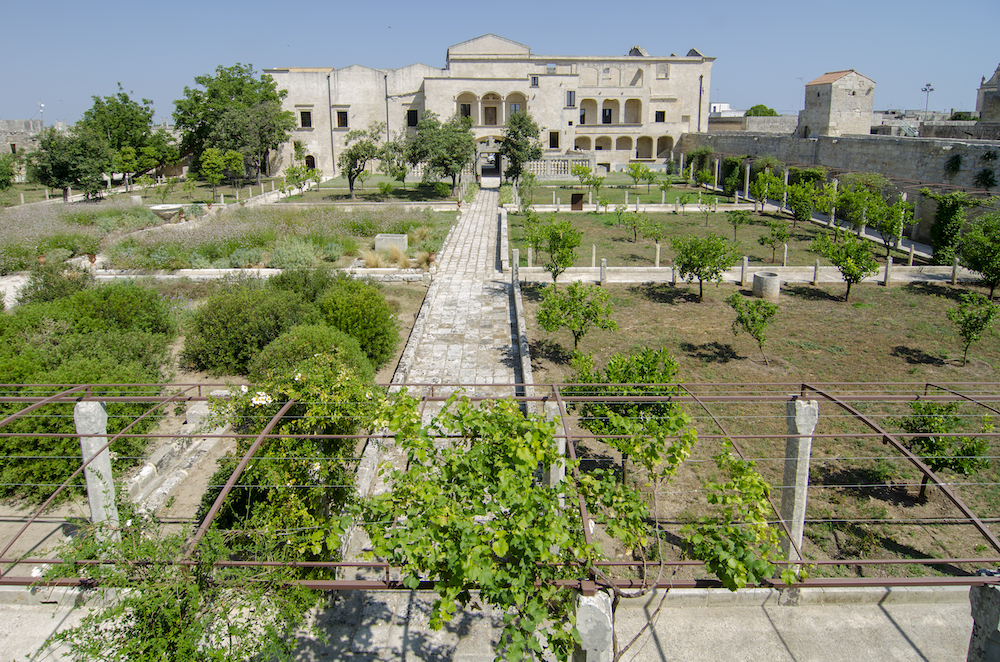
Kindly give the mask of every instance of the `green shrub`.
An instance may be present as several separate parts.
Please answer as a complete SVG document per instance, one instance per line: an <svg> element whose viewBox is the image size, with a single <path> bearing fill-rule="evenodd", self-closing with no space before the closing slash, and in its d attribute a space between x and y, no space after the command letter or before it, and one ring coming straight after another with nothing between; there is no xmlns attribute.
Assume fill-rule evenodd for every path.
<svg viewBox="0 0 1000 662"><path fill-rule="evenodd" d="M267 263L267 267L283 269L313 266L317 261L316 251L311 244L299 238L291 238L289 239L279 240L272 251Z"/></svg>
<svg viewBox="0 0 1000 662"><path fill-rule="evenodd" d="M261 250L256 248L238 248L231 253L225 260L229 268L247 268L254 267L263 261L263 254Z"/></svg>
<svg viewBox="0 0 1000 662"><path fill-rule="evenodd" d="M373 381L375 369L361 348L357 339L342 331L326 325L300 325L292 328L267 345L250 364L249 376L252 381L259 383L268 378L288 373L298 364L319 354L333 354L347 366L356 370L359 377L366 381Z"/></svg>
<svg viewBox="0 0 1000 662"><path fill-rule="evenodd" d="M441 198L446 198L450 196L451 192L451 187L443 182L435 182L433 185L433 191L435 196Z"/></svg>
<svg viewBox="0 0 1000 662"><path fill-rule="evenodd" d="M380 290L375 286L341 275L318 300L319 308L328 324L355 337L360 343L363 350L376 367L383 365L394 353L399 341L399 328L390 308Z"/></svg>
<svg viewBox="0 0 1000 662"><path fill-rule="evenodd" d="M28 281L22 289L18 297L18 304L40 303L52 301L70 296L86 288L93 283L94 277L89 270L70 266L60 263L37 264L31 269Z"/></svg>
<svg viewBox="0 0 1000 662"><path fill-rule="evenodd" d="M71 298L70 304L74 309L78 318L76 328L82 331L95 331L107 328L128 331L141 331L151 333L169 333L173 331L169 307L166 301L156 291L140 285L133 281L120 281L85 290Z"/></svg>
<svg viewBox="0 0 1000 662"><path fill-rule="evenodd" d="M315 319L315 309L298 294L271 288L265 288L256 283L246 282L223 287L220 292L210 297L193 313L181 358L188 364L214 374L246 374L250 363L262 349L287 330L298 324L310 322Z"/></svg>
<svg viewBox="0 0 1000 662"><path fill-rule="evenodd" d="M270 278L268 282L269 286L280 290L297 293L302 296L304 300L315 303L325 291L337 281L337 276L324 265L314 268L300 268L288 269Z"/></svg>

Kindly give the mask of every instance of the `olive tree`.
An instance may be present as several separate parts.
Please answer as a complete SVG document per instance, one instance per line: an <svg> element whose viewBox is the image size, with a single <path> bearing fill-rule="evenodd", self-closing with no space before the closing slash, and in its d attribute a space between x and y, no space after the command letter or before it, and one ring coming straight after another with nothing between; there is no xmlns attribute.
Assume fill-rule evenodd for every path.
<svg viewBox="0 0 1000 662"><path fill-rule="evenodd" d="M675 238L672 243L676 255L674 263L680 274L688 283L697 277L699 284L699 301L703 301L703 284L706 280L721 283L723 273L731 267L739 257L738 245L732 243L713 232L706 237L691 236Z"/></svg>

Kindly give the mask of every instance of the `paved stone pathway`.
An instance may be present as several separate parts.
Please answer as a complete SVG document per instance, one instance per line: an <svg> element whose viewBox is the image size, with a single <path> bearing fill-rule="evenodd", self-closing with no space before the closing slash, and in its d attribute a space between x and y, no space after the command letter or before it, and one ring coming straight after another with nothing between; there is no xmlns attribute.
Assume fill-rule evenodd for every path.
<svg viewBox="0 0 1000 662"><path fill-rule="evenodd" d="M475 389L466 389L470 395L504 396L513 394L513 387L490 388L490 384L509 385L522 381L517 351L516 322L511 313L511 286L502 271L507 256L500 250L502 234L498 221L498 179L484 178L483 185L474 202L463 210L460 219L451 232L439 257L432 298L424 303L426 320L416 348L413 363L405 380L413 393L427 392L420 384L450 384L477 385Z"/></svg>

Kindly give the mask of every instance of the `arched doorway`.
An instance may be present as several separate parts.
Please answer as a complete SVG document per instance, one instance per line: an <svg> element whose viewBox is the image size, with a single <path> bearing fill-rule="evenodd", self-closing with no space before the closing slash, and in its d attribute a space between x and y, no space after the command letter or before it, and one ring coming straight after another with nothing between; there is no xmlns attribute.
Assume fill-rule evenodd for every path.
<svg viewBox="0 0 1000 662"><path fill-rule="evenodd" d="M631 151L632 147L632 138L627 136L623 136L616 139L615 149L618 151Z"/></svg>
<svg viewBox="0 0 1000 662"><path fill-rule="evenodd" d="M311 155L307 155L305 158L305 165L308 170L314 170L316 166L315 165L315 157Z"/></svg>
<svg viewBox="0 0 1000 662"><path fill-rule="evenodd" d="M591 151L591 138L587 136L582 136L580 137L576 137L574 147L576 150L585 151Z"/></svg>
<svg viewBox="0 0 1000 662"><path fill-rule="evenodd" d="M657 140L656 154L657 158L669 158L670 153L674 146L673 138L669 136L660 136Z"/></svg>
<svg viewBox="0 0 1000 662"><path fill-rule="evenodd" d="M641 159L653 159L653 141L651 137L644 136L637 139L636 146L636 158Z"/></svg>

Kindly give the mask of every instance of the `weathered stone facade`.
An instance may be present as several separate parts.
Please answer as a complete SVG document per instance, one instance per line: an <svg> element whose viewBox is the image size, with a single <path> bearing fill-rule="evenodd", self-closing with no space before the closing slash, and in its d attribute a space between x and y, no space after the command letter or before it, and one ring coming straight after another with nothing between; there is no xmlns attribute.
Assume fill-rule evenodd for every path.
<svg viewBox="0 0 1000 662"><path fill-rule="evenodd" d="M38 145L38 135L42 132L43 126L42 120L0 120L0 148L3 153L12 153L16 154L34 150Z"/></svg>
<svg viewBox="0 0 1000 662"><path fill-rule="evenodd" d="M265 70L288 94L282 107L295 113L298 126L291 139L303 142L310 162L327 174L337 174L336 162L349 131L386 121L391 135L412 130L423 111L432 111L444 120L456 114L471 117L475 136L485 152L501 137L504 124L512 112L529 111L542 129L541 139L546 155L580 154L611 170L632 161L665 162L682 134L704 132L708 127L710 77L713 60L692 49L684 56L649 56L643 48L633 47L628 55L603 57L534 55L528 46L489 34L449 47L445 69L419 64L384 71L356 65L340 68L285 68ZM284 146L276 165L281 168L290 164L291 144Z"/></svg>
<svg viewBox="0 0 1000 662"><path fill-rule="evenodd" d="M980 119L985 122L1000 122L1000 64L988 80L984 77L981 85L977 92L977 96L976 111L979 115Z"/></svg>
<svg viewBox="0 0 1000 662"><path fill-rule="evenodd" d="M799 116L797 135L804 138L816 136L869 135L871 130L875 82L852 69L827 73L805 85L805 105Z"/></svg>

